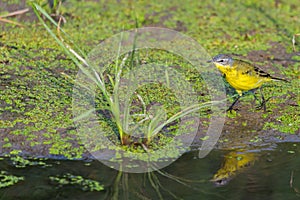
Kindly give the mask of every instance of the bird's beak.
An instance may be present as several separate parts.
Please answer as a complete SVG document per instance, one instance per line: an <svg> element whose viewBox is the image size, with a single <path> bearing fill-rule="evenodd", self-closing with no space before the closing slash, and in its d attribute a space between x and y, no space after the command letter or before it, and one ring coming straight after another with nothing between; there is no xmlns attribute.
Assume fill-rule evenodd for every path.
<svg viewBox="0 0 300 200"><path fill-rule="evenodd" d="M208 60L207 63L209 63L213 62L213 60Z"/></svg>

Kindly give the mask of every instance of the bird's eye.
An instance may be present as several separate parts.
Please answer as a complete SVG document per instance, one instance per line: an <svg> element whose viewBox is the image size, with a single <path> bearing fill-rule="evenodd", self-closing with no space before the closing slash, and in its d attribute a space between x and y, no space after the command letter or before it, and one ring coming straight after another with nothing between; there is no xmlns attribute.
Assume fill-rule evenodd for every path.
<svg viewBox="0 0 300 200"><path fill-rule="evenodd" d="M221 63L225 61L222 59L218 61Z"/></svg>

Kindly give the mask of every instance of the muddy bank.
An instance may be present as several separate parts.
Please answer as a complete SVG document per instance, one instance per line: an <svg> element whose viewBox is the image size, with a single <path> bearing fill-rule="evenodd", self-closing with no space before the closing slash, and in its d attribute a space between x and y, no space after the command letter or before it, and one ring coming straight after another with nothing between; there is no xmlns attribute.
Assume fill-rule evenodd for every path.
<svg viewBox="0 0 300 200"><path fill-rule="evenodd" d="M295 18L299 12L293 3L285 5L270 5L266 3L237 6L225 1L220 8L208 2L193 2L189 5L182 5L178 2L166 2L159 7L155 2L149 3L138 2L135 6L115 3L102 5L94 2L67 2L62 5L64 10L63 14L67 21L64 28L84 51L88 52L101 41L115 33L123 30L135 28L137 23L140 27L149 26L159 26L181 31L198 41L205 48L213 55L221 53L229 53L239 58L253 62L272 75L288 79L291 83L269 83L264 89L265 98L273 97L267 102L267 113L255 109L255 104L251 95L244 97L236 107L237 110L227 116L223 132L216 147L222 149L235 146L244 146L248 148L273 144L284 141L299 141L299 52L292 52L291 37L298 24ZM0 49L0 155L7 154L14 150L20 150L25 155L72 159L81 159L90 156L78 138L72 119L72 98L73 82L76 77L78 69L52 39L30 11L24 17L18 16L11 19L25 24L23 28L1 22ZM28 7L24 1L18 5L3 1L0 6L2 10L7 12ZM188 78L199 79L197 74L189 72ZM199 137L203 137L207 126L202 125L204 132L199 133ZM244 16L232 26L232 20L240 17ZM228 87L227 92L229 96L235 93ZM173 61L173 57L167 57L168 62ZM150 4L155 11L147 9ZM197 88L199 93L203 96L201 88ZM281 10L281 6L286 6L286 10ZM279 9L282 15L277 16ZM139 16L136 20L131 16ZM253 15L258 19L253 21Z"/></svg>

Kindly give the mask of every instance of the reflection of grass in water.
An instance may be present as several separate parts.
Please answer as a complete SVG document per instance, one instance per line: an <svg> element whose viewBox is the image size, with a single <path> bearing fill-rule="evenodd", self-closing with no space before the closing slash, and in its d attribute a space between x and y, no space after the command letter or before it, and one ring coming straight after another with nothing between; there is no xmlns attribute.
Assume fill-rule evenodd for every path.
<svg viewBox="0 0 300 200"><path fill-rule="evenodd" d="M179 184L182 189L187 188L192 189L192 191L199 192L205 195L213 196L219 199L224 199L223 197L217 194L211 193L204 190L200 187L192 184L199 183L208 183L204 180L192 180L179 177L173 175L168 173L161 170L157 170L156 172L150 172L138 175L136 174L130 174L119 171L110 189L108 189L106 198L115 200L120 199L129 199L136 198L145 200L150 199L182 199L182 197L178 196L171 186L175 183ZM163 185L160 179L168 179L169 185ZM175 182L170 184L170 181ZM129 185L129 178L131 183ZM133 176L137 176L136 178ZM139 177L142 176L143 178ZM136 180L137 182L133 181Z"/></svg>

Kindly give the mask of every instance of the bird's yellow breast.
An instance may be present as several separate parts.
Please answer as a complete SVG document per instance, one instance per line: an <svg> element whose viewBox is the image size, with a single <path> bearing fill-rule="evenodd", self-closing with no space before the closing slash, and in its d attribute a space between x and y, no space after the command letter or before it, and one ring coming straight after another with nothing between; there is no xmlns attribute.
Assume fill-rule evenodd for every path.
<svg viewBox="0 0 300 200"><path fill-rule="evenodd" d="M236 89L239 94L241 95L243 91L246 91L258 88L265 82L269 81L270 79L268 78L259 76L251 66L237 65L240 63L236 63L232 65L234 66L226 66L220 65L216 63L217 68L225 75L226 80L232 87Z"/></svg>

